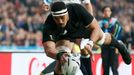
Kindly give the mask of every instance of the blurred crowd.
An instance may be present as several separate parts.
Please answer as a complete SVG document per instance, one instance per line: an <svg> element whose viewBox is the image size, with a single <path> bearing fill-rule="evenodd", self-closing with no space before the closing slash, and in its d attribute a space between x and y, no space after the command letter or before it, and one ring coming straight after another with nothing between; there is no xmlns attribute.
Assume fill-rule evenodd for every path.
<svg viewBox="0 0 134 75"><path fill-rule="evenodd" d="M41 28L44 22L47 17L47 12L42 10L41 8L42 0L0 0L0 45L7 46L42 46L42 42L41 41L42 39ZM123 27L124 30L123 35L123 40L126 44L131 43L133 48L134 46L134 9L134 1L130 0L91 0L94 10L94 16L98 19L96 20L100 20L102 16L101 8L106 5L111 5L113 8L114 16L118 18Z"/></svg>
<svg viewBox="0 0 134 75"><path fill-rule="evenodd" d="M112 7L113 15L118 18L119 22L119 24L120 22L123 28L122 39L124 40L121 40L125 43L126 43L127 46L132 48L133 50L134 48L134 1L132 0L91 0L92 3L94 8L94 14L98 21L99 20L102 18L102 13L101 9L105 6L110 6Z"/></svg>
<svg viewBox="0 0 134 75"><path fill-rule="evenodd" d="M42 24L43 24L45 19L43 19L47 17L40 13L43 12L40 9L41 1L37 0L0 0L0 45L13 46L41 46L41 42L42 38L41 29L40 29Z"/></svg>

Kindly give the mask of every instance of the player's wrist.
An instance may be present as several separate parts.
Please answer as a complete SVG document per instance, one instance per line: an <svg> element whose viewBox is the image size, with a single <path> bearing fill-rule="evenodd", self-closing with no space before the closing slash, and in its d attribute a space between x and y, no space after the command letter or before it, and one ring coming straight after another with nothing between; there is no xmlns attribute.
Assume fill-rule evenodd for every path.
<svg viewBox="0 0 134 75"><path fill-rule="evenodd" d="M84 39L84 37L81 41L80 47L82 51L86 46L86 45L90 45L91 49L93 47L94 43L93 41L89 39Z"/></svg>
<svg viewBox="0 0 134 75"><path fill-rule="evenodd" d="M91 49L94 45L94 42L91 40L89 40L87 44L88 45L92 46L91 47Z"/></svg>

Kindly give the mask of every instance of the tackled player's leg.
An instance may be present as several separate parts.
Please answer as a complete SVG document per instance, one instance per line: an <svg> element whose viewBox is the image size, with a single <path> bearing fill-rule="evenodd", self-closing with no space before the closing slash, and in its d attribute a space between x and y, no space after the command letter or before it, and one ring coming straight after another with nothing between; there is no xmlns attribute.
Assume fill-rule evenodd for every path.
<svg viewBox="0 0 134 75"><path fill-rule="evenodd" d="M104 45L116 47L119 51L123 59L123 60L126 64L130 64L131 62L131 57L129 51L124 43L115 39L113 36L108 33L103 33L103 36L102 39L97 43L101 45L102 44L106 44Z"/></svg>

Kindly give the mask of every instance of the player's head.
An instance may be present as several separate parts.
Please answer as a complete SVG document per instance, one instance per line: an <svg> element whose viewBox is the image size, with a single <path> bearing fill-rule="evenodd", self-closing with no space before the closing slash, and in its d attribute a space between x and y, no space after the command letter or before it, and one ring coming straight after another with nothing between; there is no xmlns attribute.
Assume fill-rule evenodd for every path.
<svg viewBox="0 0 134 75"><path fill-rule="evenodd" d="M50 6L52 2L52 0L43 0L43 2L42 7L43 11L49 11L50 10Z"/></svg>
<svg viewBox="0 0 134 75"><path fill-rule="evenodd" d="M105 6L103 8L102 7L103 17L107 17L105 18L111 17L112 13L112 10L110 6Z"/></svg>
<svg viewBox="0 0 134 75"><path fill-rule="evenodd" d="M68 12L67 8L64 2L62 2L58 1L60 2L56 2L51 5L51 13L53 17L54 20L58 26L64 28L66 25L69 19Z"/></svg>

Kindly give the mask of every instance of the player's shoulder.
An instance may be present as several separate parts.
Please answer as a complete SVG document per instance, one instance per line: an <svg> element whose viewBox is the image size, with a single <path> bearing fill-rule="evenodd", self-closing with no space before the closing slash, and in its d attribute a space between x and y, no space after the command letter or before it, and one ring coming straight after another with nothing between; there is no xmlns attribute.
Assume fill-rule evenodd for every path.
<svg viewBox="0 0 134 75"><path fill-rule="evenodd" d="M69 6L83 6L81 4L77 3L69 3L65 5Z"/></svg>
<svg viewBox="0 0 134 75"><path fill-rule="evenodd" d="M66 4L66 5L68 9L79 10L82 8L80 7L84 7L80 4L76 3L68 3L70 4Z"/></svg>
<svg viewBox="0 0 134 75"><path fill-rule="evenodd" d="M51 12L47 17L45 23L46 24L53 24L54 22Z"/></svg>
<svg viewBox="0 0 134 75"><path fill-rule="evenodd" d="M51 14L49 14L44 24L44 28L47 29L51 29L55 27L56 26Z"/></svg>

